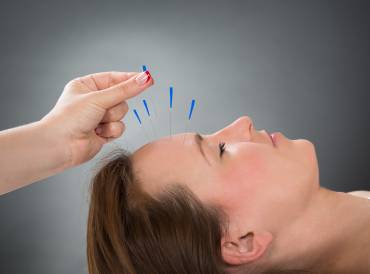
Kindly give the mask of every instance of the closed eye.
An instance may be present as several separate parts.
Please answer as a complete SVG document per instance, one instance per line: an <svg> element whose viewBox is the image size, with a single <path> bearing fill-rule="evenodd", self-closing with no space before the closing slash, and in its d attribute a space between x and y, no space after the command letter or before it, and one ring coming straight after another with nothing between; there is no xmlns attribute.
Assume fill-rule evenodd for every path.
<svg viewBox="0 0 370 274"><path fill-rule="evenodd" d="M222 158L222 156L225 151L225 142L220 142L219 145L220 154L220 158Z"/></svg>

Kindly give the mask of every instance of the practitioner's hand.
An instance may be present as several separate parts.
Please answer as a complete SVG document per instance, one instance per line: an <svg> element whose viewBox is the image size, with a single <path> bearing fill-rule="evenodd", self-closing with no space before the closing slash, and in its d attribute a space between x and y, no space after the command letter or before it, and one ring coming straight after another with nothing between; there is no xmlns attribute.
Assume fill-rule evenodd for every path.
<svg viewBox="0 0 370 274"><path fill-rule="evenodd" d="M104 144L121 136L125 129L125 125L121 120L128 111L128 106L125 100L135 96L153 84L153 80L149 72L138 73L136 72L103 72L89 75L77 78L71 81L66 85L62 94L54 107L40 122L45 123L57 133L53 135L63 139L66 147L69 151L70 159L70 167L76 166L89 160L95 156L100 150Z"/></svg>

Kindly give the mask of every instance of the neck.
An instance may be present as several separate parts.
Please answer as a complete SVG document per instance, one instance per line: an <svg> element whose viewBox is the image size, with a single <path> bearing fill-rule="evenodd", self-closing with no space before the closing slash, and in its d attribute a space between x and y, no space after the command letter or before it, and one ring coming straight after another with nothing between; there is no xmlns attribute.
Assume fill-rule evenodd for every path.
<svg viewBox="0 0 370 274"><path fill-rule="evenodd" d="M313 197L310 203L300 217L295 220L289 227L283 229L280 235L277 236L274 255L271 259L271 263L278 262L285 266L296 269L304 269L311 268L314 273L335 273L339 274L352 273L370 273L370 200L364 198L358 197L342 192L337 192L321 187Z"/></svg>

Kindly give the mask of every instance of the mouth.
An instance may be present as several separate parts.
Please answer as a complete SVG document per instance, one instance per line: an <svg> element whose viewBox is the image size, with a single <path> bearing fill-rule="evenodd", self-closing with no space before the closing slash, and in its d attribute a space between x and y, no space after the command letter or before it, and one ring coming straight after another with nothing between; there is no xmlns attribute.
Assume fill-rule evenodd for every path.
<svg viewBox="0 0 370 274"><path fill-rule="evenodd" d="M281 139L284 135L280 132L273 132L270 136L275 147L277 147L279 142L280 142Z"/></svg>
<svg viewBox="0 0 370 274"><path fill-rule="evenodd" d="M274 137L274 133L271 134L266 131L267 134L273 146L276 147L276 143Z"/></svg>
<svg viewBox="0 0 370 274"><path fill-rule="evenodd" d="M272 142L274 146L275 148L276 146L276 142L273 134L270 134L270 137Z"/></svg>
<svg viewBox="0 0 370 274"><path fill-rule="evenodd" d="M271 144L274 148L278 148L279 147L280 139L283 137L279 135L282 135L281 132L274 132L270 134L267 130L264 129L259 131L260 135L262 132L262 135L266 135L267 136L263 138L267 138L267 140L271 142Z"/></svg>
<svg viewBox="0 0 370 274"><path fill-rule="evenodd" d="M276 147L276 144L274 138L272 134L269 134L269 136L274 147Z"/></svg>

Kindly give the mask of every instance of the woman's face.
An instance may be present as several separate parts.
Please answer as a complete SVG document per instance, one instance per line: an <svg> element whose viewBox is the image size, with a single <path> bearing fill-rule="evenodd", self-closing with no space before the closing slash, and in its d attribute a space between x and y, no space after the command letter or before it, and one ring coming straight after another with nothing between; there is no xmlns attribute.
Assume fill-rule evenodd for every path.
<svg viewBox="0 0 370 274"><path fill-rule="evenodd" d="M319 188L319 181L318 168L314 145L306 139L290 140L281 133L277 134L276 147L265 130L256 130L250 118L243 116L224 128L212 134L202 136L202 141L195 137L195 133L180 134L167 137L145 145L136 151L133 156L134 171L143 183L143 189L152 194L156 193L169 184L179 183L187 185L203 202L220 205L228 214L231 228L236 233L241 233L248 229L268 229L273 232L283 227L285 222L290 222L302 212L309 201L314 191ZM220 156L219 142L225 142L224 153Z"/></svg>

